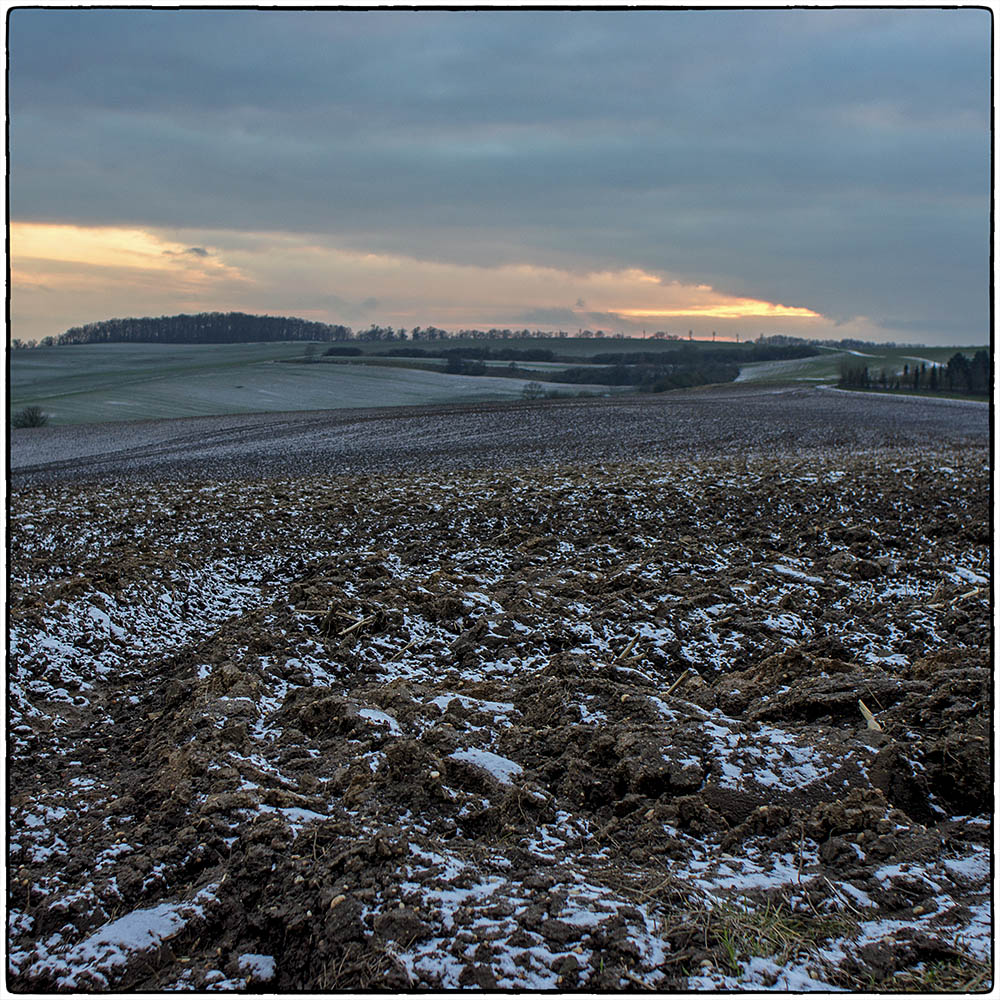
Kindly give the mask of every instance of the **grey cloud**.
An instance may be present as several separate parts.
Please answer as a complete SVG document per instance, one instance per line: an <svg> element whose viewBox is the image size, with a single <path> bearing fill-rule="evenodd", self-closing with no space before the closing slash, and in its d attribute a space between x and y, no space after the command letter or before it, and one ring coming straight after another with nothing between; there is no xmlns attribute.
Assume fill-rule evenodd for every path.
<svg viewBox="0 0 1000 1000"><path fill-rule="evenodd" d="M637 331L642 328L652 330L663 324L661 321L646 319L631 320L613 313L589 311L581 316L580 324L585 328L595 329L602 329L608 332L619 331Z"/></svg>
<svg viewBox="0 0 1000 1000"><path fill-rule="evenodd" d="M465 12L15 10L12 15L11 68L31 84L22 99L32 106L64 103L66 81L74 83L74 105L119 110L300 110L305 104L356 124L541 123L548 127L624 115L627 121L661 121L665 110L687 118L693 101L699 114L750 128L762 119L818 110L887 93L917 108L952 107L957 97L985 112L983 96L965 84L977 78L967 59L970 39L989 36L987 12L867 12L861 17L804 11L771 12ZM732 118L733 103L759 111L750 119ZM793 95L777 88L791 84L797 88Z"/></svg>
<svg viewBox="0 0 1000 1000"><path fill-rule="evenodd" d="M511 322L515 324L540 325L544 326L553 325L562 326L568 330L575 329L581 325L581 317L571 309L556 307L531 307L515 313L511 318Z"/></svg>
<svg viewBox="0 0 1000 1000"><path fill-rule="evenodd" d="M205 258L211 256L210 252L204 248L200 247L189 247L182 251L163 250L161 254L169 256L193 256L201 258Z"/></svg>
<svg viewBox="0 0 1000 1000"><path fill-rule="evenodd" d="M302 309L303 305L307 305L311 308L321 308L329 310L330 314L338 320L345 323L357 323L371 318L372 311L378 307L378 300L370 297L360 301L349 299L333 293L328 293L320 296L310 295L308 301L304 303L302 299L289 299L287 309L292 310L296 308Z"/></svg>
<svg viewBox="0 0 1000 1000"><path fill-rule="evenodd" d="M555 307L528 307L519 311L510 317L509 323L533 326L558 326L571 333L579 329L603 330L609 332L625 330L638 331L645 326L651 330L655 328L655 321L635 321L613 313L592 311L581 312L569 308Z"/></svg>
<svg viewBox="0 0 1000 1000"><path fill-rule="evenodd" d="M727 291L814 309L839 320L862 315L984 332L987 328L990 176L989 13L979 10L591 11L162 11L19 9L10 14L11 210L14 218L307 231L353 248L480 264L522 261L577 269L635 267L671 273Z"/></svg>
<svg viewBox="0 0 1000 1000"><path fill-rule="evenodd" d="M961 322L950 322L946 319L941 321L902 319L891 317L878 317L879 325L888 330L899 331L908 334L922 336L944 334L948 340L955 340L955 336L968 332Z"/></svg>
<svg viewBox="0 0 1000 1000"><path fill-rule="evenodd" d="M211 255L205 248L199 247L190 247L185 250L184 253L190 255L200 257L207 257Z"/></svg>

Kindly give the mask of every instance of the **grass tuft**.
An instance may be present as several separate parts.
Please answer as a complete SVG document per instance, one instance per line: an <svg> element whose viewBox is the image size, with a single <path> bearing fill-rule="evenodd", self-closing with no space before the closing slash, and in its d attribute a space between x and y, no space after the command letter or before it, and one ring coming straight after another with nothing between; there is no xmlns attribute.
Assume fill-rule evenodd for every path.
<svg viewBox="0 0 1000 1000"><path fill-rule="evenodd" d="M922 963L912 968L896 972L891 978L880 985L881 990L926 993L985 993L991 989L993 980L991 964L964 956L955 956L946 959Z"/></svg>
<svg viewBox="0 0 1000 1000"><path fill-rule="evenodd" d="M707 914L706 939L708 944L718 949L726 972L734 976L742 974L744 963L754 957L768 957L779 965L814 954L818 945L832 937L853 936L857 931L857 922L842 914L800 914L768 898L760 904L752 901L727 902L715 907Z"/></svg>

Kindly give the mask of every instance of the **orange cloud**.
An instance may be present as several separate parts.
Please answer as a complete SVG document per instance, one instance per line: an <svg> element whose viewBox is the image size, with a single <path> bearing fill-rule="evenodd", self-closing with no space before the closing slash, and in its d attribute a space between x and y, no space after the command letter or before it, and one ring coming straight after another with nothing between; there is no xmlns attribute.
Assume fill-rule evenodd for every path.
<svg viewBox="0 0 1000 1000"><path fill-rule="evenodd" d="M145 229L120 227L86 227L63 224L23 222L12 222L10 226L10 252L12 263L23 276L29 271L25 264L43 262L105 268L123 268L143 271L168 272L180 269L195 272L209 272L214 276L239 277L238 271L217 260L201 247L190 247L163 238Z"/></svg>
<svg viewBox="0 0 1000 1000"><path fill-rule="evenodd" d="M450 328L482 326L519 326L540 315L539 325L631 327L677 320L716 322L722 332L727 323L757 319L810 324L821 317L810 309L727 295L706 284L684 283L670 276L633 268L580 272L536 264L473 265L348 249L318 234L126 227L91 227L24 221L10 223L12 321L25 339L58 332L81 322L118 315L237 309L250 312L280 312L363 326L372 320L407 327L432 323Z"/></svg>
<svg viewBox="0 0 1000 1000"><path fill-rule="evenodd" d="M817 313L804 307L790 307L769 302L750 299L731 299L722 302L705 305L680 306L667 309L614 309L608 310L621 316L634 319L683 317L733 319L750 318L754 317L816 319L823 318Z"/></svg>

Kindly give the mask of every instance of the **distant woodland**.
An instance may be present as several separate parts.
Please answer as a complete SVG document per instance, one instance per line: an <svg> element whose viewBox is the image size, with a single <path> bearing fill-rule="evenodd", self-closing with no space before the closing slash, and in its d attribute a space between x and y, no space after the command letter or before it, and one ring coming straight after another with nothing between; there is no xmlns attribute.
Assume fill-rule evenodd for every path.
<svg viewBox="0 0 1000 1000"><path fill-rule="evenodd" d="M112 319L69 329L53 342L59 344L134 343L172 343L176 344L290 341L342 341L352 336L350 327L316 322L294 317L279 317L231 312L221 313L182 314L168 317Z"/></svg>
<svg viewBox="0 0 1000 1000"><path fill-rule="evenodd" d="M976 352L971 359L960 352L956 352L945 365L905 364L902 373L891 373L883 369L876 371L863 364L848 365L841 369L839 387L853 389L871 389L886 391L941 393L986 396L991 390L991 367L988 351L982 350Z"/></svg>
<svg viewBox="0 0 1000 1000"><path fill-rule="evenodd" d="M544 372L547 382L628 386L651 392L736 379L741 364L808 357L820 353L822 346L844 349L869 345L854 340L813 342L777 334L738 344L697 342L657 330L648 339L660 342L656 350L597 350L582 358L577 351L565 355L548 347L468 346L467 341L590 339L610 344L623 339L623 335L582 329L575 333L502 328L449 331L431 326L408 329L374 324L357 331L346 325L317 322L296 317L259 315L236 312L212 312L155 317L111 319L71 328L57 337L45 337L38 346L116 343L211 344L278 342L335 343L325 354L349 356L363 353L350 342L383 342L387 346L374 354L399 360L444 359L446 373L535 379L539 371L520 367L517 362L556 362L567 367ZM862 364L847 364L841 371L840 385L846 388L986 395L990 390L991 373L988 352L980 351L970 358L957 352L945 366L918 364L904 366L903 372L874 371ZM13 348L35 346L13 339ZM452 341L466 341L466 346L449 346ZM506 367L495 366L498 361L510 362ZM318 360L307 350L307 361Z"/></svg>
<svg viewBox="0 0 1000 1000"><path fill-rule="evenodd" d="M505 329L447 331L431 326L408 330L374 325L364 330L289 317L214 312L164 317L113 319L72 328L41 346L114 343L216 344L287 341L334 342L325 355L348 357L362 352L349 342L384 342L387 347L375 353L418 367L422 358L442 360L447 374L506 376L533 382L541 376L539 370L520 367L518 362L547 361L565 364L563 369L550 368L544 372L545 381L568 384L631 387L647 393L734 380L739 372L738 363L802 357L817 353L817 348L800 343L747 343L739 345L697 343L660 333L651 339L676 341L676 347L663 344L655 351L606 351L585 358L574 352L561 356L557 349L504 346L451 346L456 340L499 341L530 338L553 340L568 338L566 333ZM604 331L579 331L579 339L605 340ZM302 361L313 363L319 360L308 347ZM485 362L507 361L506 366L489 365ZM611 342L624 338L608 337Z"/></svg>
<svg viewBox="0 0 1000 1000"><path fill-rule="evenodd" d="M577 332L504 328L445 330L432 325L408 329L372 324L363 330L354 330L349 326L311 321L296 317L257 315L238 312L209 312L156 317L109 319L71 328L59 336L47 336L36 344L15 338L10 342L15 348L104 343L222 343L293 341L334 342L349 341L403 343L461 340L586 339L613 341L626 339L623 334L580 328ZM759 361L815 355L817 345L845 348L869 346L864 342L851 340L815 342L781 335L761 336L755 340L731 346L712 345L715 360ZM680 350L697 349L689 331L687 339L665 331L654 331L647 340L675 342ZM655 354L656 363L662 362L663 354L659 350ZM629 356L628 363L635 363L636 358ZM612 359L599 363L615 363Z"/></svg>

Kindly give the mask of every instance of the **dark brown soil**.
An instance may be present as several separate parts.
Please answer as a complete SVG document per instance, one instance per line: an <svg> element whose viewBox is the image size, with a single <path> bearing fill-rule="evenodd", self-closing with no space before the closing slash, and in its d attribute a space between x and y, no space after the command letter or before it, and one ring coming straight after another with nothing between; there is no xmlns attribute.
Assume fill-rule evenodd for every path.
<svg viewBox="0 0 1000 1000"><path fill-rule="evenodd" d="M936 960L979 967L989 957L989 827L992 819L989 480L984 449L954 446L919 455L911 450L551 466L423 473L20 487L11 498L9 986L16 991L132 989L507 989L892 988L895 976Z"/></svg>
<svg viewBox="0 0 1000 1000"><path fill-rule="evenodd" d="M11 431L11 466L15 484L92 480L106 481L356 474L523 468L556 464L672 460L740 455L755 457L807 455L818 449L863 450L891 447L921 451L941 445L990 445L990 418L987 404L927 397L897 397L805 387L728 384L674 392L535 402L278 413L96 424Z"/></svg>

